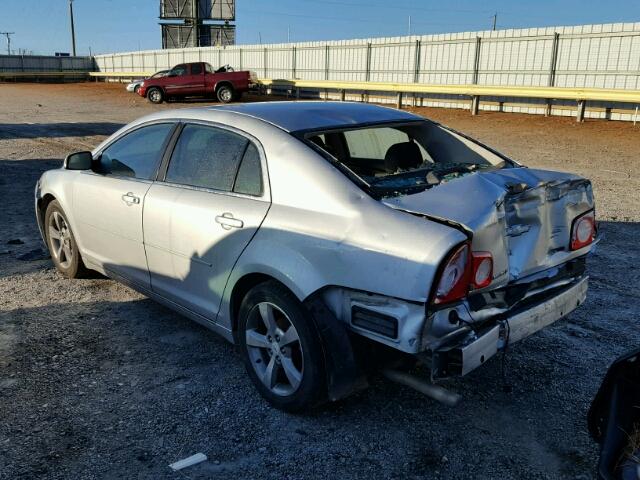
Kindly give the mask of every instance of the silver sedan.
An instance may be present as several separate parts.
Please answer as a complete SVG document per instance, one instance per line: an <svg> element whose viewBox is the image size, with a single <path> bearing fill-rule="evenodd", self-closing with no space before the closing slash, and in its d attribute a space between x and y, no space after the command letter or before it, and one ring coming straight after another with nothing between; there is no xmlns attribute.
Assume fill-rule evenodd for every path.
<svg viewBox="0 0 640 480"><path fill-rule="evenodd" d="M58 271L74 279L92 269L119 280L238 344L248 373L260 393L277 408L294 411L343 397L366 384L367 372L381 368L407 383L407 374L396 369L408 358L430 368L430 382L466 374L515 342L564 317L584 301L587 287L585 259L597 240L591 182L573 175L526 168L459 132L407 112L365 104L336 102L266 102L158 112L123 127L91 152L70 154L61 168L43 173L35 192L37 221Z"/></svg>
<svg viewBox="0 0 640 480"><path fill-rule="evenodd" d="M138 79L131 82L131 83L127 84L126 88L127 92L138 93L139 88L146 79ZM148 78L158 78L166 76L169 70L162 70L157 72Z"/></svg>

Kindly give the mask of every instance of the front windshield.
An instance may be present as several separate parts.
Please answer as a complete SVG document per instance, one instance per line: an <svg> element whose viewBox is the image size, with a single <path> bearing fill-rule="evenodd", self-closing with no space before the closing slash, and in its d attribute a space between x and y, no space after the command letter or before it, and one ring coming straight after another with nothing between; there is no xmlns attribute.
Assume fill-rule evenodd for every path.
<svg viewBox="0 0 640 480"><path fill-rule="evenodd" d="M405 124L335 130L324 132L313 132L305 135L305 139L332 156L357 176L369 187L384 196L405 194L422 190L431 186L483 169L503 168L507 164L503 158L478 144L458 134L430 121L419 121Z"/></svg>

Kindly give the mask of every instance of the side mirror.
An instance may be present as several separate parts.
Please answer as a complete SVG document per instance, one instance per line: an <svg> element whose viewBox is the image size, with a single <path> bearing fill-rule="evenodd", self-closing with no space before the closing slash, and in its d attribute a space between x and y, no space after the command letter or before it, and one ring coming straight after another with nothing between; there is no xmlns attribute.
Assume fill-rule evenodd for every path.
<svg viewBox="0 0 640 480"><path fill-rule="evenodd" d="M91 152L87 151L82 151L80 152L72 153L66 157L63 165L65 169L72 170L89 170L92 168L93 158Z"/></svg>

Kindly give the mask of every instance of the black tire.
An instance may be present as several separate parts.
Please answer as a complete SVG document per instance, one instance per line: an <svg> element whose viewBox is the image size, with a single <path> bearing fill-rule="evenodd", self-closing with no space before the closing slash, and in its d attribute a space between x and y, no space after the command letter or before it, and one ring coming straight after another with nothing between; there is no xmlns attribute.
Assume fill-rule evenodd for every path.
<svg viewBox="0 0 640 480"><path fill-rule="evenodd" d="M47 246L50 252L52 260L57 270L64 276L68 278L81 278L87 276L88 271L83 262L74 236L66 216L63 210L57 200L53 200L47 207L44 219L44 229Z"/></svg>
<svg viewBox="0 0 640 480"><path fill-rule="evenodd" d="M269 281L258 285L249 291L243 300L239 311L238 324L238 342L246 370L260 394L276 408L290 412L296 412L310 409L326 401L327 395L325 370L321 340L310 314L292 293L282 285L274 281ZM256 346L255 340L247 340L261 335L257 332L261 326L264 330L263 338L269 339L269 331L263 318L262 307L272 309L274 323L279 327L272 331L271 343L264 343L270 347ZM291 365L300 374L296 382L290 381ZM267 386L268 378L274 378L271 388ZM273 361L272 376L266 373ZM280 329L288 320L289 325L287 329ZM294 333L289 335L291 326L294 326ZM294 335L296 339L288 343Z"/></svg>
<svg viewBox="0 0 640 480"><path fill-rule="evenodd" d="M151 87L146 93L147 98L151 103L158 104L162 103L164 99L164 95L163 91L159 88L155 87Z"/></svg>
<svg viewBox="0 0 640 480"><path fill-rule="evenodd" d="M133 90L134 93L137 94L138 94L139 88L140 90L140 85L136 85Z"/></svg>
<svg viewBox="0 0 640 480"><path fill-rule="evenodd" d="M231 86L227 85L222 85L217 88L216 93L217 99L222 103L229 103L233 101L235 96L234 90Z"/></svg>

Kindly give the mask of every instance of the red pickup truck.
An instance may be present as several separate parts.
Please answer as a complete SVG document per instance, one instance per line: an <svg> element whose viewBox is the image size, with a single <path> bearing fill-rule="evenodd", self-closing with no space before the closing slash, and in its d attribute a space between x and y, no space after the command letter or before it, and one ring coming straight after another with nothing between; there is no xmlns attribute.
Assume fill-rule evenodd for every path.
<svg viewBox="0 0 640 480"><path fill-rule="evenodd" d="M226 103L239 99L243 92L248 91L253 81L253 74L248 71L240 71L236 72L227 65L215 71L210 64L205 62L197 62L176 65L163 77L145 79L138 89L138 94L153 103L160 103L168 98L192 96L204 96L215 95L220 102Z"/></svg>

